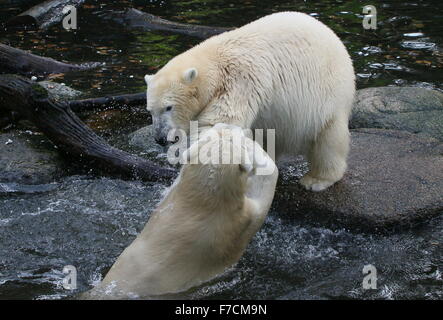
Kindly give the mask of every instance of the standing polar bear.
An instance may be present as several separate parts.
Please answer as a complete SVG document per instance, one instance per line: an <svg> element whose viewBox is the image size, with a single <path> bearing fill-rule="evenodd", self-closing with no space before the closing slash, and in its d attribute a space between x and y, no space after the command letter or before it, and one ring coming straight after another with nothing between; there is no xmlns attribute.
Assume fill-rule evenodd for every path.
<svg viewBox="0 0 443 320"><path fill-rule="evenodd" d="M222 124L218 124L202 134L199 141L193 144L185 153L189 161L182 168L178 177L151 216L145 227L131 245L125 249L99 285L83 295L79 299L116 299L132 297L148 297L184 291L214 277L238 261L252 238L262 225L273 200L278 174L278 170L274 162L258 144L245 136L240 128ZM258 168L265 169L266 174L257 174ZM221 163L223 159L230 159L229 163ZM208 158L202 157L203 153L209 153Z"/></svg>
<svg viewBox="0 0 443 320"><path fill-rule="evenodd" d="M155 74L144 76L148 86L147 95L147 107L152 115L156 142L166 144L169 130L174 128L189 131L190 121L197 120L200 128L209 127L221 122L235 125L249 129L275 129L275 150L277 157L284 154L304 154L309 162L310 170L300 181L307 190L320 191L340 180L345 172L349 145L348 121L355 93L355 77L351 60L344 45L332 30L314 18L299 12L281 12L264 17L240 28L212 37L174 58Z"/></svg>

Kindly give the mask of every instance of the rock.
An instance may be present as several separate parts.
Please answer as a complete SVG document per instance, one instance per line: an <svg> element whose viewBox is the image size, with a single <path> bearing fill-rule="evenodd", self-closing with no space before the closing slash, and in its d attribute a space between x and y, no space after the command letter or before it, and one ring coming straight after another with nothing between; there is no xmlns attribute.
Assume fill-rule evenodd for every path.
<svg viewBox="0 0 443 320"><path fill-rule="evenodd" d="M150 151L159 153L163 152L163 148L155 142L152 131L152 127L151 125L139 129L129 135L129 144L140 151Z"/></svg>
<svg viewBox="0 0 443 320"><path fill-rule="evenodd" d="M56 150L51 150L51 146L44 137L23 132L14 132L0 135L0 183L11 182L22 184L45 184L53 181L62 173L62 161Z"/></svg>
<svg viewBox="0 0 443 320"><path fill-rule="evenodd" d="M378 128L402 130L414 133L420 133L428 135L443 141L443 93L437 91L414 87L380 87L378 88L370 88L358 90L352 116L350 122L350 128Z"/></svg>
<svg viewBox="0 0 443 320"><path fill-rule="evenodd" d="M167 160L167 154L166 156L167 147L163 147L158 144L154 139L152 131L152 126L146 126L134 132L129 135L129 144L132 148L128 151L136 152L140 155L150 159L150 160L154 161L160 165L171 165Z"/></svg>
<svg viewBox="0 0 443 320"><path fill-rule="evenodd" d="M58 101L69 100L76 98L82 94L81 92L73 89L63 84L57 83L58 82L46 81L42 81L38 83L40 85L48 91L50 97L53 99Z"/></svg>
<svg viewBox="0 0 443 320"><path fill-rule="evenodd" d="M274 204L275 210L289 216L306 217L308 221L313 221L359 229L389 228L397 226L411 225L420 220L443 212L443 144L438 140L400 131L373 129L360 129L352 131L352 143L349 160L349 167L343 179L325 191L317 193L305 191L297 182L299 176L306 171L305 164L299 160L292 164L297 168L295 176L285 168L281 169L280 183L276 192Z"/></svg>

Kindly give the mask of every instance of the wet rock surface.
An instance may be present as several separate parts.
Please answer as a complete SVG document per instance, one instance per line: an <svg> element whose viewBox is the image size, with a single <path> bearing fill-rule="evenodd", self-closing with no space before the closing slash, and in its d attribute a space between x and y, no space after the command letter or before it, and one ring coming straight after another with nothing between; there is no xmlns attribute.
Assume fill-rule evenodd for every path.
<svg viewBox="0 0 443 320"><path fill-rule="evenodd" d="M65 165L58 152L43 136L29 132L22 132L16 131L14 132L0 134L0 182L11 182L21 184L44 184L52 182L63 173Z"/></svg>
<svg viewBox="0 0 443 320"><path fill-rule="evenodd" d="M417 135L399 131L374 129L359 129L352 132L352 143L348 165L348 169L343 179L325 191L317 193L306 191L299 185L295 183L298 177L284 168L281 171L280 184L277 189L274 202L275 210L296 216L303 216L310 220L316 220L361 229L409 225L424 218L443 212L443 144L435 139L421 137ZM306 164L299 160L290 166L299 176L301 171L306 171Z"/></svg>
<svg viewBox="0 0 443 320"><path fill-rule="evenodd" d="M378 87L357 90L356 98L350 123L350 128L378 128L402 130L414 133L419 133L429 135L443 142L443 93L438 91L415 87Z"/></svg>
<svg viewBox="0 0 443 320"><path fill-rule="evenodd" d="M161 146L155 142L152 131L152 126L146 126L134 132L129 135L129 144L132 150L130 151L137 153L142 156L146 157L157 163L161 165L165 165L170 166L166 154L167 148Z"/></svg>

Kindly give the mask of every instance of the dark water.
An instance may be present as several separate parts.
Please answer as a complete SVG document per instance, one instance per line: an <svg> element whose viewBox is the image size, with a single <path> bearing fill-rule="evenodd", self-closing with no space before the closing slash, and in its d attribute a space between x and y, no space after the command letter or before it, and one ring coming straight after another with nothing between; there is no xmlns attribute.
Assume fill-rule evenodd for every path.
<svg viewBox="0 0 443 320"><path fill-rule="evenodd" d="M175 21L220 26L238 26L269 13L286 10L299 10L313 15L330 26L343 39L353 58L360 88L385 85L413 85L443 90L442 66L443 62L443 1L370 1L378 10L379 27L377 31L364 31L361 25L362 6L369 3L358 1L213 1L126 1L101 3L88 0L78 13L80 30L69 32L56 25L46 32L26 32L0 33L0 41L42 55L73 62L99 61L107 64L96 70L62 75L54 79L84 92L85 96L99 96L109 93L132 93L144 90L143 75L148 72L154 72L172 57L199 42L189 37L158 32L152 33L129 31L118 25L100 19L99 15L107 10L131 6ZM313 226L310 221L300 221L271 210L264 226L256 236L238 264L208 284L189 292L191 298L330 299L342 298L397 299L443 299L443 217L437 217L413 229L394 233L376 234L359 233L344 229ZM77 175L62 179L36 193L0 195L0 299L16 298L29 299L57 299L74 294L62 288L63 270L64 265L75 265L78 270L79 291L83 291L95 284L142 228L166 186L162 185ZM109 140L121 146L126 146L126 131L144 125L131 114L117 113L112 124L105 116L95 128L102 133L104 125ZM362 290L363 266L367 264L373 264L378 269L378 290ZM0 21L22 12L25 7L0 7ZM93 115L88 118L91 124L96 123Z"/></svg>
<svg viewBox="0 0 443 320"><path fill-rule="evenodd" d="M356 233L341 229L334 229L312 226L309 221L298 221L271 210L264 226L255 237L238 264L208 284L189 292L190 298L309 299L363 298L392 299L443 299L443 220L441 216L415 229L393 234L379 235ZM41 299L57 299L73 294L62 287L64 265L75 265L78 271L78 291L84 291L99 281L121 252L135 237L142 228L165 188L163 185L107 179L95 179L82 176L73 176L60 181L54 190L40 194L0 197L0 298ZM378 273L378 290L362 290L362 269L367 263L376 266Z"/></svg>

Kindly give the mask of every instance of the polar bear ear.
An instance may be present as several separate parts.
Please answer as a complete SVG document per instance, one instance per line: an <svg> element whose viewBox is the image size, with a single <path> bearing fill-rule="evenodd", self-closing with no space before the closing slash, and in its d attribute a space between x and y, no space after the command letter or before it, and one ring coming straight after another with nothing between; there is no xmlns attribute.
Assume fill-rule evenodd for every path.
<svg viewBox="0 0 443 320"><path fill-rule="evenodd" d="M149 84L149 82L153 79L154 75L150 75L146 74L144 78L145 81L148 86Z"/></svg>
<svg viewBox="0 0 443 320"><path fill-rule="evenodd" d="M198 72L196 68L190 68L185 71L183 75L183 80L187 83L191 83L197 78L198 74Z"/></svg>

